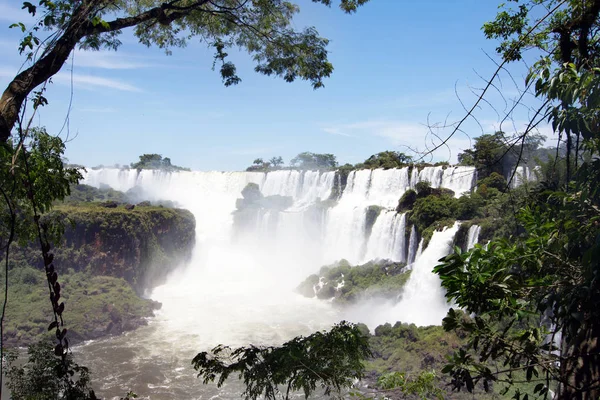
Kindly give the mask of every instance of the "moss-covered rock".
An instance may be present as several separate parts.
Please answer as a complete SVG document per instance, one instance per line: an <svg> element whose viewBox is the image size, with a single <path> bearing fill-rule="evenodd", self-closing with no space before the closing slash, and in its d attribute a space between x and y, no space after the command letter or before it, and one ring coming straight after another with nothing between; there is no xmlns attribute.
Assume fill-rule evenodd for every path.
<svg viewBox="0 0 600 400"><path fill-rule="evenodd" d="M334 299L334 304L343 305L353 303L362 298L368 298L377 297L393 299L398 297L411 273L406 268L405 264L386 261L372 262L352 267L347 261L343 260L335 264L321 268L319 274L311 275L297 287L297 291L307 297L316 297L322 299Z"/></svg>
<svg viewBox="0 0 600 400"><path fill-rule="evenodd" d="M370 237L374 225L381 212L384 208L376 205L372 205L367 207L366 213L365 228L365 236L367 239Z"/></svg>
<svg viewBox="0 0 600 400"><path fill-rule="evenodd" d="M59 273L59 281L62 287L61 296L65 304L64 320L69 332L69 340L73 343L128 331L146 324L146 319L153 315L153 310L161 307L159 303L138 297L130 285L123 279L105 276L94 276L88 273L76 273L72 272ZM25 346L40 339L47 334L47 329L52 317L45 274L40 270L29 267L10 270L9 278L8 302L4 324L4 342L6 346Z"/></svg>
<svg viewBox="0 0 600 400"><path fill-rule="evenodd" d="M289 196L274 195L270 196L263 196L257 184L253 183L248 183L241 193L243 197L236 200L236 209L233 214L234 220L234 231L240 233L253 228L258 217L262 213L272 211L279 212L285 210L293 205L293 198Z"/></svg>
<svg viewBox="0 0 600 400"><path fill-rule="evenodd" d="M122 206L107 208L95 203L84 203L76 205L59 205L44 218L49 220L62 221L65 229L62 241L51 250L55 256L55 263L58 269L64 271L71 269L76 272L87 272L95 276L108 276L125 279L139 292L162 282L168 273L190 257L195 241L195 220L193 215L187 210L150 206L139 207L129 210ZM39 249L33 243L31 246L15 248L11 255L10 268L43 267Z"/></svg>
<svg viewBox="0 0 600 400"><path fill-rule="evenodd" d="M403 195L400 199L397 207L396 211L400 213L405 212L411 209L414 205L417 199L417 192L412 189L408 189Z"/></svg>

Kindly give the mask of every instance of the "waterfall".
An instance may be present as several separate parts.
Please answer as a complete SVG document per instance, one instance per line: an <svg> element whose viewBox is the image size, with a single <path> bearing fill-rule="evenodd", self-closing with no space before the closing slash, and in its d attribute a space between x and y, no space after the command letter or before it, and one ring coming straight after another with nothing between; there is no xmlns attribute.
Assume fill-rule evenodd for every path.
<svg viewBox="0 0 600 400"><path fill-rule="evenodd" d="M245 172L172 172L107 169L90 170L84 174L84 183L97 187L108 186L131 194L141 200L169 200L191 211L196 219L196 245L190 263L176 270L162 286L154 288L149 296L163 305L149 325L128 334L86 344L77 356L90 355L88 361L96 372L101 390L113 397L124 391L116 382L156 395L159 387L170 388L180 385L176 397L211 398L239 398L238 386L218 390L205 385L191 386L181 376L195 377L192 368L176 369L174 365L189 365L190 354L209 349L222 342L235 347L250 344L276 345L297 336L328 328L343 319L366 323L372 328L381 323L401 321L422 325L439 324L447 309L438 277L430 272L438 259L448 253L457 226L434 234L426 249L413 226L407 240L406 215L396 213L395 208L401 196L421 180L430 180L435 187L449 187L457 193L470 190L476 171L459 167L429 167L421 169L362 170L350 172L345 188L334 203L327 201L336 185L341 183L334 172L303 171ZM412 273L400 302L360 303L361 311L356 308L341 311L328 302L303 297L292 290L303 280L322 266L344 258L354 265L376 258L412 263ZM241 192L249 183L257 184L263 196L288 196L292 206L284 209L259 206L247 209L248 232L239 233L236 228L240 212L236 211ZM382 207L372 225L367 238L367 212L370 206ZM154 387L146 386L147 371L157 371ZM108 347L119 362L104 362ZM474 231L468 240L474 242L476 235Z"/></svg>
<svg viewBox="0 0 600 400"><path fill-rule="evenodd" d="M460 197L463 193L471 191L476 183L477 179L477 173L475 167L461 166L438 166L436 167L425 167L419 172L414 169L411 178L411 188L414 188L417 183L425 181L429 182L433 188L446 188L451 190L455 193L455 197Z"/></svg>
<svg viewBox="0 0 600 400"><path fill-rule="evenodd" d="M467 250L468 250L474 247L478 242L478 240L481 228L477 225L473 225L469 228L468 232L467 241Z"/></svg>
<svg viewBox="0 0 600 400"><path fill-rule="evenodd" d="M398 214L394 211L383 211L374 224L372 232L368 242L364 262L375 259L386 259L398 262L406 262L406 253L405 214Z"/></svg>
<svg viewBox="0 0 600 400"><path fill-rule="evenodd" d="M509 185L513 188L516 188L524 184L531 182L538 182L538 175L540 171L540 167L536 166L532 168L526 165L520 165L515 168L512 174L505 179L510 180L512 176L512 180Z"/></svg>
<svg viewBox="0 0 600 400"><path fill-rule="evenodd" d="M411 231L409 241L409 246L407 259L407 263L410 264L414 263L414 262L416 258L418 247L417 238L417 234L415 226L413 225L411 229Z"/></svg>
<svg viewBox="0 0 600 400"><path fill-rule="evenodd" d="M471 189L477 173L473 167L438 166L421 168L381 169L352 171L337 204L331 207L318 206L319 202L329 198L336 183L335 172L284 170L269 172L172 172L107 169L90 170L84 174L84 183L94 186L108 185L112 188L137 194L140 199L159 200L170 200L193 212L198 222L197 235L201 246L205 246L204 240L228 240L232 234L233 213L242 189L249 183L257 183L263 196L286 196L293 199L292 206L282 211L257 209L255 231L246 233L248 237L253 237L253 245L257 245L263 238L268 240L272 251L304 256L301 245L310 250L311 260L320 266L344 258L354 265L376 258L382 258L411 263L417 258L417 240L414 228L406 244L405 217L396 214L394 210L401 196L419 182L427 180L435 187L448 187L458 195ZM373 226L370 237L366 237L366 216L369 205L384 207Z"/></svg>
<svg viewBox="0 0 600 400"><path fill-rule="evenodd" d="M455 223L451 228L446 228L440 232L434 232L429 245L424 249L422 254L413 265L412 273L405 287L401 300L391 311L389 320L396 321L410 322L421 326L430 325L437 325L445 316L448 310L448 305L445 298L445 294L438 276L432 272L433 267L437 264L439 259L447 255L451 250L454 237L459 227L459 223Z"/></svg>

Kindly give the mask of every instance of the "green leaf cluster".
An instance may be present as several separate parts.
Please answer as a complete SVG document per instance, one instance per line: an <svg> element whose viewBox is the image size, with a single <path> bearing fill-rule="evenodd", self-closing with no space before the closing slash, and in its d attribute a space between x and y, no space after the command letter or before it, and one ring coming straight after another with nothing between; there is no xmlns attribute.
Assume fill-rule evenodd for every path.
<svg viewBox="0 0 600 400"><path fill-rule="evenodd" d="M171 164L170 158L166 157L163 158L160 154L144 154L139 157L139 161L135 163L131 163L131 168L139 170L148 169L152 169L168 171L170 172L175 171L190 171L190 168L185 168Z"/></svg>
<svg viewBox="0 0 600 400"><path fill-rule="evenodd" d="M209 352L202 352L195 356L192 363L204 383L216 381L220 388L231 375L237 375L247 387L241 396L247 399L255 400L259 398L272 399L281 398L287 400L293 392L302 391L306 399L319 388L324 390L325 395L340 395L342 389L350 387L355 379L363 378L364 371L364 360L371 355L367 336L355 325L343 321L328 331L314 333L306 337L299 336L278 347L263 347L251 346L234 349L220 345Z"/></svg>

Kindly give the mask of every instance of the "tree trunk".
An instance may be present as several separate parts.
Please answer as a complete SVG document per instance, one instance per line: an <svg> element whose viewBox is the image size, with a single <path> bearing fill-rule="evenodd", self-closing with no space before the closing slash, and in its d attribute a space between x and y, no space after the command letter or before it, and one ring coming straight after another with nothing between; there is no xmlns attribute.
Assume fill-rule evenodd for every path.
<svg viewBox="0 0 600 400"><path fill-rule="evenodd" d="M17 121L21 107L27 96L38 86L50 78L58 72L67 60L71 52L82 37L81 29L81 25L73 22L79 19L73 16L71 25L67 28L63 34L50 49L48 53L36 62L29 68L18 74L9 84L0 98L0 142L6 142L11 133L12 129Z"/></svg>
<svg viewBox="0 0 600 400"><path fill-rule="evenodd" d="M600 396L600 321L588 319L581 328L578 335L565 351L563 355L564 359L560 370L562 385L561 392L557 398L560 400L598 400Z"/></svg>

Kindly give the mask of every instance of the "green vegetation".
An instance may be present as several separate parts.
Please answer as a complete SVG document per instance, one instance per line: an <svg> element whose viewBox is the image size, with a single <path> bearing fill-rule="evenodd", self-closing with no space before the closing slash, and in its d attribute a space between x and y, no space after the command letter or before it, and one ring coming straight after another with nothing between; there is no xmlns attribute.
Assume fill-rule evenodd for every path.
<svg viewBox="0 0 600 400"><path fill-rule="evenodd" d="M494 240L486 246L477 246L467 254L458 249L436 268L447 291L447 297L474 317L465 319L459 311L451 310L444 320L445 330L463 330L469 339L463 349L457 350L444 370L450 375L454 389L472 391L476 384L504 386L504 393L515 399L547 398L551 389L555 399L595 399L600 397L600 257L600 160L599 113L600 61L596 33L600 26L600 2L560 1L523 1L518 7L504 3L496 19L483 27L487 37L501 40L497 50L503 59L502 69L510 62L524 60L530 66L526 82L542 105L527 123L530 128L548 120L562 141L555 151L555 158L541 166L541 185L513 205L516 218L511 221L517 228L511 238ZM524 145L537 140L529 128L517 138ZM485 184L478 189L484 195L492 189ZM533 63L525 57L532 52ZM538 15L536 6L541 6L542 12ZM520 386L517 382L526 382L529 386Z"/></svg>
<svg viewBox="0 0 600 400"><path fill-rule="evenodd" d="M459 330L448 332L439 326L418 327L412 324L398 322L393 325L387 323L376 328L374 334L368 338L373 357L369 359L366 366L367 370L374 372L366 378L368 384L379 389L373 393L377 399L379 394L393 398L415 398L428 399L449 398L461 400L473 399L473 395L453 392L450 383L450 379L441 372L447 362L447 357L466 344L465 333ZM496 393L485 393L482 387L477 387L476 399L498 399L503 398ZM364 398L373 398L368 395Z"/></svg>
<svg viewBox="0 0 600 400"><path fill-rule="evenodd" d="M267 172L282 169L284 162L282 156L277 157L273 157L269 160L265 162L263 158L258 158L254 160L252 165L245 170L251 172Z"/></svg>
<svg viewBox="0 0 600 400"><path fill-rule="evenodd" d="M376 297L395 299L401 292L410 275L410 271L407 271L404 264L383 261L377 262L372 261L360 266L351 266L347 261L343 260L333 265L322 267L318 275L312 275L299 285L297 291L308 298L316 296L321 299L329 299L334 298L334 303L341 305L353 303L361 299Z"/></svg>
<svg viewBox="0 0 600 400"><path fill-rule="evenodd" d="M145 318L152 316L154 311L159 305L153 301L140 298L126 281L121 278L93 275L88 272L71 271L61 274L61 285L64 291L62 297L71 312L65 318L69 328L69 338L72 343L98 338L110 334L119 334L146 324ZM10 270L8 294L13 301L8 303L4 324L4 343L8 346L22 346L34 343L48 336L49 313L48 290L45 284L45 275L41 270L23 266Z"/></svg>
<svg viewBox="0 0 600 400"><path fill-rule="evenodd" d="M363 162L355 165L353 169L369 169L384 168L382 169L401 168L406 167L413 164L413 158L403 153L395 151L385 151L371 156Z"/></svg>
<svg viewBox="0 0 600 400"><path fill-rule="evenodd" d="M65 270L86 271L94 275L103 275L123 278L140 291L159 282L178 265L189 257L195 240L195 220L190 211L153 206L139 207L130 210L123 206L108 208L99 203L82 203L77 205L69 204L56 206L54 210L45 215L42 221L52 221L54 226L64 225L64 234L54 250L54 260ZM32 266L41 266L42 259L35 245L16 247L11 254L9 265L11 269Z"/></svg>
<svg viewBox="0 0 600 400"><path fill-rule="evenodd" d="M226 346L218 346L210 352L202 352L195 356L192 363L204 383L213 382L218 378L217 385L221 387L231 374L238 375L244 382L246 389L241 395L247 399L255 400L259 398L274 400L281 396L284 400L288 400L293 391L302 391L306 399L319 388L328 396L340 397L343 389L351 387L354 380L362 378L365 370L363 360L371 355L366 334L358 327L343 321L326 332L317 332L305 337L297 337L278 347L261 347L253 346L231 349Z"/></svg>
<svg viewBox="0 0 600 400"><path fill-rule="evenodd" d="M24 364L19 361L18 352L14 350L7 352L5 360L7 370L6 374L7 380L6 385L10 392L10 398L16 400L54 400L58 399L79 400L98 400L90 384L90 373L89 369L76 363L73 359L72 354L68 354L64 360L57 358L54 349L54 345L51 340L45 339L28 346L28 361ZM70 376L73 372L73 377L66 381L57 377L62 378L61 374L66 371ZM130 400L138 397L130 391L122 400Z"/></svg>
<svg viewBox="0 0 600 400"><path fill-rule="evenodd" d="M336 168L337 166L336 156L332 154L321 154L308 152L304 152L299 154L290 161L290 166L303 170L328 170Z"/></svg>
<svg viewBox="0 0 600 400"><path fill-rule="evenodd" d="M139 170L148 169L152 169L168 171L190 171L190 169L177 166L171 164L171 159L166 157L164 158L158 154L144 154L139 157L139 161L135 163L131 163L131 168Z"/></svg>
<svg viewBox="0 0 600 400"><path fill-rule="evenodd" d="M127 203L127 197L125 193L113 189L109 187L100 188L100 189L84 184L78 184L70 186L70 194L64 198L63 204L76 204L88 202L102 202L109 201L119 203Z"/></svg>
<svg viewBox="0 0 600 400"><path fill-rule="evenodd" d="M3 362L7 362L7 386L10 390L10 398L16 400L29 400L33 399L50 400L64 398L71 399L92 400L97 398L91 389L89 370L85 367L80 366L74 362L71 354L67 358L68 368L78 375L74 385L68 385L62 380L56 380L56 374L63 366L61 361L54 353L52 340L43 340L28 347L28 363L22 367L17 363L18 355L17 351L9 352Z"/></svg>
<svg viewBox="0 0 600 400"><path fill-rule="evenodd" d="M444 392L439 386L439 382L435 371L422 371L414 378L402 372L396 371L380 376L377 382L377 387L384 390L396 389L400 391L405 395L413 395L423 400L434 398L440 400L444 400Z"/></svg>

